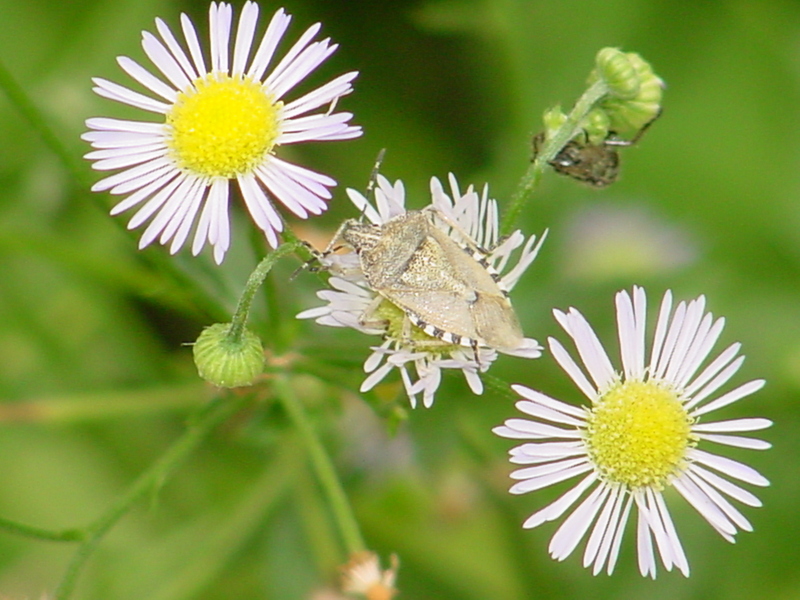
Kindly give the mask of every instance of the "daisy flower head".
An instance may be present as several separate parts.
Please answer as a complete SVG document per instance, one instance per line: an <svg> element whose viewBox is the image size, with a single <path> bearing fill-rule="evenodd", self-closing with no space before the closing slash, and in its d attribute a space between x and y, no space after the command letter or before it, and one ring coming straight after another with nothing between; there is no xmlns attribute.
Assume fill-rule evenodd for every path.
<svg viewBox="0 0 800 600"><path fill-rule="evenodd" d="M615 296L622 371L617 373L591 326L577 310L554 311L555 317L575 344L583 370L556 339L548 339L553 356L591 403L588 407L575 407L518 384L513 388L523 398L516 407L534 419L510 419L493 431L504 438L533 440L510 450L512 464L527 465L510 474L516 481L510 493L523 494L580 476L580 481L554 502L530 516L523 525L527 529L559 518L583 497L553 536L548 549L553 559L564 560L591 529L583 558L584 566L613 573L625 527L632 508L637 512L637 552L640 574L656 578L655 547L666 570L676 567L688 577L688 562L664 500L664 491L672 487L726 540L733 542L738 529L752 531L752 526L728 498L749 506L761 506L759 499L731 479L762 487L769 482L751 467L701 448L708 443L757 450L771 447L767 442L735 434L769 428L771 421L761 418L704 421L705 416L762 389L765 380L752 380L720 395L716 394L743 364L739 343L732 344L711 361L707 360L725 324L705 311L705 297L679 303L672 313L672 294L668 290L662 301L648 360L645 349L646 294L642 288L634 287L632 296L623 290Z"/></svg>
<svg viewBox="0 0 800 600"><path fill-rule="evenodd" d="M523 337L512 309L508 308L517 336L512 346L494 343L490 340L470 338L455 333L455 323L449 331L440 323L424 323L414 313L391 302L390 294L384 294L370 285L357 252L342 255L330 254L320 259L333 275L328 282L333 289L319 291L317 295L328 304L299 313L298 318L314 318L320 324L338 327L349 327L368 334L385 336L383 343L373 348L364 365L366 376L360 391L368 391L385 378L390 371L398 369L412 407L416 407L418 394L422 394L423 407L431 407L440 382L442 369L461 369L472 392L482 394L483 386L478 373L486 371L497 357L498 352L528 358L541 356L541 347L536 340ZM388 229L402 223L402 218L426 219L444 237L458 244L455 260L474 261L466 267L488 271L502 294L510 291L536 257L545 236L526 238L519 230L501 241L498 236L498 214L496 201L488 198L487 187L480 196L471 186L462 194L454 177L450 175L450 196L435 177L431 181L432 204L422 211L406 211L405 192L401 180L392 184L384 177L378 175L374 206L359 192L348 188L348 195L365 220L364 228L371 228L373 236L387 235ZM468 287L463 291L450 292L443 282L452 263L422 269L423 273L409 273L414 270L410 263L425 265L425 260L417 260L417 252L426 245L442 249L441 242L426 234L413 251L399 278L419 276L411 286L411 293L434 312L439 311L454 322L460 306L465 306L468 313L480 293ZM506 324L497 322L497 329L503 329ZM474 300L461 300L461 293ZM445 246L453 247L452 242L444 241ZM474 325L467 316L468 326ZM511 266L513 256L517 263Z"/></svg>
<svg viewBox="0 0 800 600"><path fill-rule="evenodd" d="M214 248L214 259L219 265L230 245L228 206L231 180L236 180L247 210L273 248L284 225L273 203L275 199L300 219L323 212L336 182L327 176L277 158L274 150L281 145L312 141L344 140L361 136L361 128L349 124L351 113L333 111L338 98L350 93L356 72L346 73L297 98L286 100L287 95L338 48L327 39L312 42L321 24L312 25L278 61L276 50L292 19L281 8L275 13L259 43L255 46L259 9L255 2L246 2L238 19L231 50L233 12L230 4L211 2L209 20L210 41L207 59L203 54L196 29L187 15L181 14L183 45L161 19L156 19L157 36L144 30L142 44L145 53L161 74L159 78L127 56L117 58L123 70L153 95L145 95L101 78L94 78L96 94L159 115L156 121L135 121L92 117L85 123L90 130L81 137L96 149L86 155L97 171L120 170L96 183L92 189L126 197L112 208L112 216L138 206L127 227L131 230L150 220L138 244L142 248L157 240L175 253L183 246L194 227L192 251L196 256L207 242Z"/></svg>

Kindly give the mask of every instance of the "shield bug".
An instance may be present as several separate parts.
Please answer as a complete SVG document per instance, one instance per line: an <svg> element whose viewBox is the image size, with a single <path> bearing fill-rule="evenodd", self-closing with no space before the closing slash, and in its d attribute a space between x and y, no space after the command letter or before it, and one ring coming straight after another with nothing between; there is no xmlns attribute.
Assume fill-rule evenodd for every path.
<svg viewBox="0 0 800 600"><path fill-rule="evenodd" d="M347 245L356 252L362 272L369 286L378 294L377 301L387 300L402 310L411 324L447 344L476 348L483 346L502 351L518 350L525 342L518 319L498 275L486 260L487 252L436 208L404 212L379 225L350 219L343 222L325 253L329 253L338 245ZM463 241L460 245L438 224L437 219L454 230ZM362 318L367 322L372 315L365 314Z"/></svg>
<svg viewBox="0 0 800 600"><path fill-rule="evenodd" d="M655 120L660 116L660 111L656 116L643 126L631 140L619 139L612 130L601 143L591 143L588 132L583 132L583 140L575 139L570 140L548 163L555 171L561 174L586 183L597 188L605 187L615 182L619 174L619 155L618 148L636 144L644 133ZM545 142L546 132L541 132L533 138L533 160L535 160L541 145Z"/></svg>

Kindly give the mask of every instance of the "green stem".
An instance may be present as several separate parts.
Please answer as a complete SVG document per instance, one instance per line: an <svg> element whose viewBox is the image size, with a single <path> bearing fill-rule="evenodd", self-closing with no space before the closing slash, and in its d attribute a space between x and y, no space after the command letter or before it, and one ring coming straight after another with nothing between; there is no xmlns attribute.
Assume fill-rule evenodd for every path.
<svg viewBox="0 0 800 600"><path fill-rule="evenodd" d="M330 505L335 520L339 528L347 553L351 554L365 550L366 546L360 531L357 521L331 460L318 437L314 429L288 381L283 377L277 376L274 382L275 389L283 405L302 437L317 476Z"/></svg>
<svg viewBox="0 0 800 600"><path fill-rule="evenodd" d="M248 318L251 305L256 292L275 263L281 258L297 250L300 245L299 242L288 242L283 244L262 259L250 276L243 291L232 319L232 324L228 334L229 338L236 343L240 341Z"/></svg>
<svg viewBox="0 0 800 600"><path fill-rule="evenodd" d="M42 112L31 99L22 86L20 86L2 62L0 62L0 87L6 94L12 105L21 113L23 117L39 135L44 142L58 157L80 187L89 187L88 179L81 162L75 160L72 152L67 148L49 125Z"/></svg>
<svg viewBox="0 0 800 600"><path fill-rule="evenodd" d="M67 542L82 541L86 534L84 530L78 529L70 529L59 531L51 531L15 522L11 520L0 517L0 528L12 533L20 535L48 541L60 541Z"/></svg>
<svg viewBox="0 0 800 600"><path fill-rule="evenodd" d="M557 155L566 144L581 132L580 124L595 105L609 93L608 86L603 80L599 80L586 90L576 103L564 122L553 134L548 136L544 146L528 169L522 178L505 212L500 229L501 235L508 235L512 233L517 220L536 188L546 165Z"/></svg>
<svg viewBox="0 0 800 600"><path fill-rule="evenodd" d="M97 520L86 529L86 537L75 553L55 593L56 600L67 600L73 592L81 570L104 536L143 496L166 480L171 474L206 438L216 427L238 411L250 398L246 396L231 396L209 407L205 407L203 413L194 421L183 435L169 448L159 460L137 478L124 494Z"/></svg>

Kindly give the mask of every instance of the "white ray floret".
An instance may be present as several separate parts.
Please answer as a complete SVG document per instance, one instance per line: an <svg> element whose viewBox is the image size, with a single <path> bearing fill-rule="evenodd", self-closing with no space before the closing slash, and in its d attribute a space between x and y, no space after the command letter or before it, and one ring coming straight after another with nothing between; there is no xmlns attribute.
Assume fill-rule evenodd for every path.
<svg viewBox="0 0 800 600"><path fill-rule="evenodd" d="M276 51L292 18L281 8L275 13L256 47L259 5L246 1L232 36L233 12L230 4L214 2L210 4L208 53L205 57L195 27L187 15L181 15L182 44L162 19L156 19L157 35L143 31L142 48L157 70L155 75L129 57L118 57L119 66L151 95L143 94L101 78L94 78L94 91L103 97L161 116L161 121L145 122L105 118L89 118L86 123L90 131L81 136L96 149L86 155L97 171L121 170L100 180L91 189L127 197L112 208L112 216L139 206L127 226L132 229L150 221L139 242L142 248L157 240L175 254L193 234L191 250L197 255L207 242L213 247L215 262L221 263L230 245L230 181L236 180L246 208L273 248L284 225L274 205L276 200L301 219L324 212L336 182L332 178L277 158L274 150L284 144L351 139L361 135L361 128L349 124L352 114L332 111L338 100L351 92L355 72L347 73L291 101L284 97L338 48L328 40L313 41L321 25L311 25L276 64Z"/></svg>
<svg viewBox="0 0 800 600"><path fill-rule="evenodd" d="M592 405L578 408L521 385L511 386L522 398L516 407L534 419L510 419L493 431L502 437L529 441L510 450L512 464L529 465L512 472L512 494L526 493L580 476L580 481L559 498L526 519L525 529L558 519L572 509L552 538L549 550L554 559L565 560L588 534L582 562L596 574L605 569L610 574L615 568L625 526L632 509L637 513L637 554L641 575L655 578L657 555L666 570L675 568L688 577L690 567L663 496L663 489L673 487L725 539L732 542L738 530L751 531L753 526L728 499L753 507L762 505L756 496L732 480L755 486L768 486L768 480L750 466L701 448L709 443L758 450L770 448L769 442L735 434L763 430L772 424L765 418L744 418L706 422L699 418L750 395L763 388L764 380L752 380L714 398L714 394L732 378L743 362L737 342L709 361L710 354L725 322L706 312L704 296L674 308L670 291L662 299L648 361L645 337L646 300L643 288L634 287L632 295L623 290L616 295L617 326L622 368L617 372L591 327L576 309L553 314L575 344L580 366L554 338L547 340L555 358Z"/></svg>
<svg viewBox="0 0 800 600"><path fill-rule="evenodd" d="M328 305L310 309L299 314L298 318L314 318L319 324L350 327L366 333L386 335L383 344L374 347L364 366L367 377L362 384L361 391L367 391L379 383L393 370L398 369L412 406L416 406L417 396L422 395L422 406L430 407L440 383L442 369L460 369L472 391L480 395L484 388L479 374L488 369L497 357L497 349L483 346L473 348L444 343L442 350L430 345L421 347L399 337L393 337L387 330L387 325L364 318L379 296L367 283L355 253L332 254L322 259L326 267L337 275L329 280L334 290L322 290L316 295ZM443 215L449 223L436 223L454 240L461 244L465 235L489 253L484 257L489 267L498 273L497 284L502 289L510 292L537 255L545 236L527 238L518 230L500 242L497 203L488 197L487 189L480 195L470 187L462 194L454 177L449 175L450 194L446 193L438 179L431 178L431 207ZM367 222L380 226L396 217L406 214L404 186L400 180L392 184L384 176L377 176L374 205L358 191L347 189L348 196ZM522 345L514 350L501 350L507 354L528 358L541 356L541 346L533 338L524 338ZM453 337L444 332L441 337L445 341ZM517 263L511 266L511 260L515 255Z"/></svg>

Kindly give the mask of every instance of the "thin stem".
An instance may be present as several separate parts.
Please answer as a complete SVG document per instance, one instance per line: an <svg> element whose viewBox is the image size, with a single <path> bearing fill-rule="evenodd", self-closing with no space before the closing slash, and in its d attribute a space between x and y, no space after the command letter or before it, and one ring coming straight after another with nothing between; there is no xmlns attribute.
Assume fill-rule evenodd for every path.
<svg viewBox="0 0 800 600"><path fill-rule="evenodd" d="M567 143L581 132L580 124L594 106L609 92L607 84L603 80L599 80L586 90L576 103L564 122L546 141L544 146L526 172L516 190L503 217L500 231L501 235L508 235L512 233L517 220L536 188L546 165L556 156Z"/></svg>
<svg viewBox="0 0 800 600"><path fill-rule="evenodd" d="M75 160L73 154L62 142L59 137L48 124L47 119L25 91L17 82L1 61L0 64L0 87L6 94L10 101L58 158L69 172L80 187L89 187L87 176L79 161Z"/></svg>
<svg viewBox="0 0 800 600"><path fill-rule="evenodd" d="M318 437L291 386L284 377L278 376L274 381L275 389L283 405L302 437L313 466L323 490L327 497L335 520L339 528L347 553L351 554L365 550L366 546L360 531L357 521L331 460Z"/></svg>
<svg viewBox="0 0 800 600"><path fill-rule="evenodd" d="M301 244L297 242L288 242L283 244L262 259L250 276L241 296L232 320L232 325L228 334L233 341L239 341L244 330L248 318L251 305L256 292L277 260L297 250Z"/></svg>
<svg viewBox="0 0 800 600"><path fill-rule="evenodd" d="M166 480L179 465L202 443L215 427L223 422L240 409L251 398L244 396L230 396L205 408L201 415L192 423L184 434L146 471L139 476L122 496L98 519L86 529L86 537L75 553L54 595L57 600L65 600L69 598L74 589L81 570L104 536L143 496Z"/></svg>
<svg viewBox="0 0 800 600"><path fill-rule="evenodd" d="M0 528L12 533L41 540L52 541L70 542L81 541L86 537L86 531L79 529L70 529L59 531L51 531L23 524L7 519L0 517Z"/></svg>

